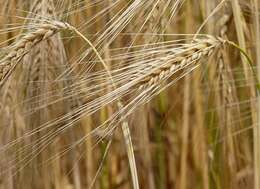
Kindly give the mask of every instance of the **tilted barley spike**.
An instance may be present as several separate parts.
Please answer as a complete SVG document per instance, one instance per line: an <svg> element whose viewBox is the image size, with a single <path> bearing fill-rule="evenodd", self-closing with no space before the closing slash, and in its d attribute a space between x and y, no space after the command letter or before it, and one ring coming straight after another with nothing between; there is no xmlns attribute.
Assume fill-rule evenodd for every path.
<svg viewBox="0 0 260 189"><path fill-rule="evenodd" d="M221 38L214 38L212 37L207 40L198 40L198 44L197 45L193 45L186 51L184 51L177 55L171 60L167 60L170 62L166 65L162 65L164 66L159 67L151 73L144 77L143 77L141 81L137 83L137 87L138 85L140 89L156 84L161 81L163 80L177 71L181 70L190 65L194 65L198 63L201 59L201 58L206 57L211 55L215 49L216 49L221 45L225 43L225 42L226 41Z"/></svg>
<svg viewBox="0 0 260 189"><path fill-rule="evenodd" d="M0 63L0 83L1 83L10 75L12 71L15 66L23 56L27 54L34 46L40 43L40 42L49 38L62 30L73 30L73 27L66 23L58 21L53 21L50 23L45 23L39 26L40 27L36 30L28 33L24 36L15 44L14 45L10 53L5 57L3 59Z"/></svg>

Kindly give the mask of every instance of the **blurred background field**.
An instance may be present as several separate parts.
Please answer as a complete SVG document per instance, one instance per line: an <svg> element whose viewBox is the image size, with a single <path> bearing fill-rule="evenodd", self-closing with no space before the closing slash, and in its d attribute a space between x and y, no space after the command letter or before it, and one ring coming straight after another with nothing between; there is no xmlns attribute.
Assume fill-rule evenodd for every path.
<svg viewBox="0 0 260 189"><path fill-rule="evenodd" d="M260 130L259 126L260 114L259 88L260 70L260 31L259 0L63 0L0 0L0 68L5 66L6 57L16 50L18 58L7 79L1 81L0 96L0 189L76 189L95 188L99 189L136 188L131 177L134 168L129 166L129 146L125 145L125 138L120 127L126 120L129 126L139 183L139 188L160 189L202 189L260 189ZM197 44L204 44L204 40L211 40L211 35L222 41L226 40L234 42L237 47L227 42L214 50L211 55L203 56L155 85L148 77L158 80L157 71L166 72L168 68L161 66L173 60L177 66L179 58L193 57L198 51ZM91 45L73 30L51 31L46 38L42 37L32 47L20 52L16 48L23 37L39 30L46 23L51 24L53 20L72 25L91 42ZM152 83L153 89L146 85L148 80ZM119 99L122 103L123 108L116 103ZM139 92L136 85L143 86ZM128 88L133 81L138 83ZM106 63L107 69L102 63L102 59ZM142 78L142 74L149 74Z"/></svg>

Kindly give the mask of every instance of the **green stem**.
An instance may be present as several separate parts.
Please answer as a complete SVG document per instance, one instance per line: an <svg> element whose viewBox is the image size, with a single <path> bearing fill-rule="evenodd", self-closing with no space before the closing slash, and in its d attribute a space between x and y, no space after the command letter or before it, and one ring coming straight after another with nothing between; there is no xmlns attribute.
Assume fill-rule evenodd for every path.
<svg viewBox="0 0 260 189"><path fill-rule="evenodd" d="M254 69L253 68L253 62L249 56L244 49L243 49L238 45L235 43L231 41L227 40L226 42L230 45L239 50L245 57L252 71L256 81L257 94L260 95L260 85L259 81L257 77L257 75Z"/></svg>

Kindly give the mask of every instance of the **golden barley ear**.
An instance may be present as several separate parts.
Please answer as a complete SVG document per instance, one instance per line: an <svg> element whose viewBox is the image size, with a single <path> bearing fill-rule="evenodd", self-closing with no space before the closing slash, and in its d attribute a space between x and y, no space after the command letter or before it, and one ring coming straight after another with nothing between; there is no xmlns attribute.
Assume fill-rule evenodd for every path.
<svg viewBox="0 0 260 189"><path fill-rule="evenodd" d="M71 30L71 25L62 22L52 21L56 19L54 5L52 0L35 0L32 5L30 13L28 17L29 22L25 23L27 27L26 33L19 39L14 44L9 52L2 61L0 67L1 82L2 86L8 81L7 79L15 74L19 83L17 91L24 91L18 95L18 104L23 103L23 105L19 107L24 115L26 128L27 132L39 128L41 125L62 115L66 112L70 111L70 106L61 100L64 94L63 93L67 80L55 81L59 75L63 73L68 67L67 59L61 37L58 33L62 30ZM37 188L43 186L48 189L54 184L58 183L56 176L54 182L52 178L48 173L47 166L40 167L37 172L33 171L31 167L39 165L43 161L48 159L47 153L58 150L58 143L55 149L53 146L54 140L49 134L51 130L55 131L56 128L52 128L47 131L38 132L36 136L31 137L22 145L19 150L27 150L29 154L18 159L17 170L22 169L17 179L28 180L27 177L35 178L35 182L31 183L25 182L24 186L30 188L32 185ZM38 183L36 178L41 174L42 181ZM55 103L52 102L59 99L59 102ZM36 146L34 150L29 146ZM47 140L42 140L47 135ZM25 116L30 111L29 115ZM38 158L42 159L40 162Z"/></svg>

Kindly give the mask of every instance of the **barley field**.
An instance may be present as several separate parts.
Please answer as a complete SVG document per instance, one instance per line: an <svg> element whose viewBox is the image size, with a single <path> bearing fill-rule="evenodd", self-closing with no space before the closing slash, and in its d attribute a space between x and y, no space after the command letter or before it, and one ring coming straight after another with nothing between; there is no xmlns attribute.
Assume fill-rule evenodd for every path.
<svg viewBox="0 0 260 189"><path fill-rule="evenodd" d="M260 4L260 0L0 0L0 189L243 189L260 189L260 92Z"/></svg>

